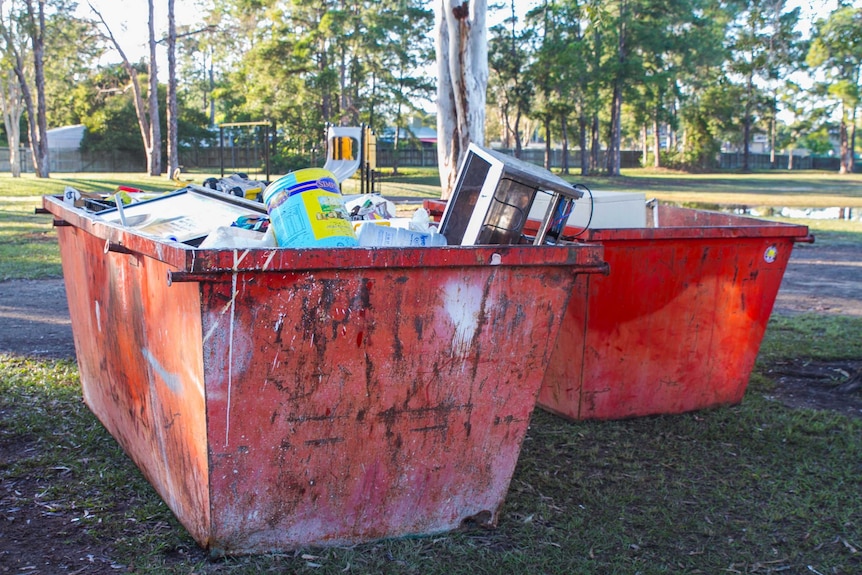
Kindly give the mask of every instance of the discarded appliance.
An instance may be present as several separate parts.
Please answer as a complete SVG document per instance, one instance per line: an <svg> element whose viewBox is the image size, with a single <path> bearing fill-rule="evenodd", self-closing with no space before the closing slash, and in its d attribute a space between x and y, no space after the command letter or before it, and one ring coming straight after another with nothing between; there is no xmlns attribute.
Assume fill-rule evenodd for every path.
<svg viewBox="0 0 862 575"><path fill-rule="evenodd" d="M262 204L194 185L190 185L180 190L156 196L146 200L125 205L119 201L115 207L97 212L96 221L116 224L133 232L161 240L185 243L194 246L198 245L216 228L230 226L244 219L258 219L267 213Z"/></svg>
<svg viewBox="0 0 862 575"><path fill-rule="evenodd" d="M541 223L532 244L543 245L549 232L554 233L554 227L564 225L572 209L572 203L584 194L576 186L540 167L471 143L459 169L456 185L442 215L439 231L447 238L449 245L517 244L528 242L522 233L537 197L545 195L545 208L539 219Z"/></svg>
<svg viewBox="0 0 862 575"><path fill-rule="evenodd" d="M581 200L576 202L565 225L571 228L611 228L615 229L632 228L644 228L648 225L645 194L638 192L594 191L588 191ZM547 195L539 195L531 210L529 218L540 222L547 209L548 199Z"/></svg>

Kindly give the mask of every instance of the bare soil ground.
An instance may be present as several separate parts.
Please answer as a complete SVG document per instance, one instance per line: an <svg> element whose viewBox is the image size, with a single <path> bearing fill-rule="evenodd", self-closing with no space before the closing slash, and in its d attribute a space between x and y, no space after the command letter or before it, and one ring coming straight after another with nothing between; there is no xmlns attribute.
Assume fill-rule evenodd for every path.
<svg viewBox="0 0 862 575"><path fill-rule="evenodd" d="M38 477L33 485L10 481L0 481L0 575L8 573L69 574L104 574L130 571L132 567L113 564L110 558L111 543L70 529L69 518L46 512L34 506L32 494L44 489L45 478ZM795 247L773 313L782 314L813 313L862 317L862 245L821 246L800 244ZM0 281L0 353L43 358L74 358L75 354L63 280ZM792 360L768 367L776 383L773 398L789 406L832 410L862 418L862 357L855 361L823 362ZM0 443L0 461L8 462L32 446ZM196 547L175 549L172 553L203 559L203 552Z"/></svg>

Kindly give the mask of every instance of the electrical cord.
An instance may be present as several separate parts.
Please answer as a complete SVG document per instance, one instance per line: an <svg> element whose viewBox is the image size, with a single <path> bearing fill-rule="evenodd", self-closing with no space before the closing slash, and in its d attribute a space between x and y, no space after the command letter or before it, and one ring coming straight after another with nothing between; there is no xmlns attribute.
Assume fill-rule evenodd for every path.
<svg viewBox="0 0 862 575"><path fill-rule="evenodd" d="M594 198L591 190L583 184L578 183L573 186L576 189L585 191L589 197L590 209L589 216L586 224L582 230L573 235L562 237L560 238L566 241L571 241L577 238L583 234L589 229L594 211Z"/></svg>

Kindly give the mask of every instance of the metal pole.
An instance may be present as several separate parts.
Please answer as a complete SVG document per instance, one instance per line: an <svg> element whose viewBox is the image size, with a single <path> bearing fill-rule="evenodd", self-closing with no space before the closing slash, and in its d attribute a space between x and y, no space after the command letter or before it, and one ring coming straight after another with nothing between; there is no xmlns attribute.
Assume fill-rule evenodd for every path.
<svg viewBox="0 0 862 575"><path fill-rule="evenodd" d="M268 123L264 127L264 148L265 170L265 180L269 183L270 175L270 159L269 155L270 149L269 150L270 140L270 127Z"/></svg>
<svg viewBox="0 0 862 575"><path fill-rule="evenodd" d="M221 177L224 178L224 129L221 125L219 128L219 136L220 146L219 151L220 169Z"/></svg>

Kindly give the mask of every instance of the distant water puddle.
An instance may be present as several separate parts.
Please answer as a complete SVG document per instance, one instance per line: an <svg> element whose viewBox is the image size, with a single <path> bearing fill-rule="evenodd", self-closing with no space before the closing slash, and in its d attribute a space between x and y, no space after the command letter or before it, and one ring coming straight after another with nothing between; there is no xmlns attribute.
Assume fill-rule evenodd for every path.
<svg viewBox="0 0 862 575"><path fill-rule="evenodd" d="M862 221L862 209L853 207L834 207L816 208L794 207L749 206L739 205L723 205L700 203L686 203L683 207L716 211L738 215L757 217L779 217L793 219L837 220Z"/></svg>

